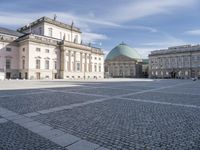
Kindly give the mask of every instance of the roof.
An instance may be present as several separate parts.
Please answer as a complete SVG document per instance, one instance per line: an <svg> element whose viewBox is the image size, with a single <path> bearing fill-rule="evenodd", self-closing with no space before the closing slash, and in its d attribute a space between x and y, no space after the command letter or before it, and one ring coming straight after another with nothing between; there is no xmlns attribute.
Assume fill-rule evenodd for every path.
<svg viewBox="0 0 200 150"><path fill-rule="evenodd" d="M75 31L76 32L77 32L81 33L80 29L72 25L69 25L58 21L47 17L45 16L31 23L27 26L27 25L23 27L18 29L19 32L23 32L25 30L29 29L31 25L31 27L32 27L44 22L52 24L57 26L63 28Z"/></svg>
<svg viewBox="0 0 200 150"><path fill-rule="evenodd" d="M0 27L0 33L8 35L16 36L19 37L23 35L23 34L16 31L12 30L6 28Z"/></svg>
<svg viewBox="0 0 200 150"><path fill-rule="evenodd" d="M133 59L140 60L142 59L139 53L134 49L130 47L124 43L120 44L110 51L106 58L106 60L112 60L117 57L120 56L125 56Z"/></svg>

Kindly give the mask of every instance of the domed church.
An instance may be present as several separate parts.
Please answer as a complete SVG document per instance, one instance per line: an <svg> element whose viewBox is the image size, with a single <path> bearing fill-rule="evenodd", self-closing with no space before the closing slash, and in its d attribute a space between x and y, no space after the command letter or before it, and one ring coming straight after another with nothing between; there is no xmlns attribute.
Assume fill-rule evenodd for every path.
<svg viewBox="0 0 200 150"><path fill-rule="evenodd" d="M130 47L126 44L124 43L122 43L120 44L110 51L105 60L105 77L120 78L137 78L142 77L142 58L138 52L134 49Z"/></svg>

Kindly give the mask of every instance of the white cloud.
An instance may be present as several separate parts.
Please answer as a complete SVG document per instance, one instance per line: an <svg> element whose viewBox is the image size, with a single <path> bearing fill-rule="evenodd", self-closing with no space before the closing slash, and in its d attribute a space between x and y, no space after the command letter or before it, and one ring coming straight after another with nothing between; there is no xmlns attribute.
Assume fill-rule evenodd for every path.
<svg viewBox="0 0 200 150"><path fill-rule="evenodd" d="M82 35L83 41L89 43L93 43L94 44L98 41L110 39L105 35L101 34L93 33L84 32Z"/></svg>
<svg viewBox="0 0 200 150"><path fill-rule="evenodd" d="M200 36L200 29L196 30L193 30L187 31L183 34L192 35Z"/></svg>
<svg viewBox="0 0 200 150"><path fill-rule="evenodd" d="M187 7L194 4L198 1L196 0L137 0L137 1L126 3L114 8L115 9L111 9L110 13L107 16L107 20L120 23L138 19L141 18L153 15L164 13L170 13L172 9L177 8Z"/></svg>

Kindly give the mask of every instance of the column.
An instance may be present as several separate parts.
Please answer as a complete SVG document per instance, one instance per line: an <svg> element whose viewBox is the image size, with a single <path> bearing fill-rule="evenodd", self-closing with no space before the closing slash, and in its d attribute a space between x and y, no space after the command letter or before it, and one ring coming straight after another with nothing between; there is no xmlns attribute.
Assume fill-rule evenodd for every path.
<svg viewBox="0 0 200 150"><path fill-rule="evenodd" d="M75 73L76 70L76 52L74 50L74 62L73 69Z"/></svg>
<svg viewBox="0 0 200 150"><path fill-rule="evenodd" d="M89 54L89 72L91 72L91 54Z"/></svg>
<svg viewBox="0 0 200 150"><path fill-rule="evenodd" d="M87 71L87 53L85 53L85 66L84 69L86 73Z"/></svg>
<svg viewBox="0 0 200 150"><path fill-rule="evenodd" d="M82 58L83 60L82 55L82 51L80 54L80 72L82 72Z"/></svg>
<svg viewBox="0 0 200 150"><path fill-rule="evenodd" d="M68 51L69 56L68 54L69 59L68 66L68 71L71 72L71 51Z"/></svg>

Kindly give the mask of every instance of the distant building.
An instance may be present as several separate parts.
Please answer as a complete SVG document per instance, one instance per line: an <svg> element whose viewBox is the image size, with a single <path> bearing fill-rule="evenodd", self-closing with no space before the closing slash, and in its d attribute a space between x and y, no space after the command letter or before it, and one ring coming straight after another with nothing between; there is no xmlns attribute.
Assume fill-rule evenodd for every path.
<svg viewBox="0 0 200 150"><path fill-rule="evenodd" d="M101 49L82 44L81 34L82 34L79 28L75 27L73 23L70 25L65 24L56 20L56 18L52 19L45 17L43 17L15 31L3 28L0 28L0 73L4 72L7 79L13 78L26 79L57 79L55 78L63 79L78 78L76 79L100 78L104 78L104 54Z"/></svg>
<svg viewBox="0 0 200 150"><path fill-rule="evenodd" d="M134 49L123 43L121 44L120 44L110 51L105 60L105 75L106 77L119 78L136 78L143 77L142 72L142 66L143 62L141 57L138 52Z"/></svg>
<svg viewBox="0 0 200 150"><path fill-rule="evenodd" d="M167 49L154 51L149 55L149 77L152 78L179 78L181 79L186 78L191 78L196 77L200 78L200 45L190 46L192 45L186 45L182 46L171 47Z"/></svg>

